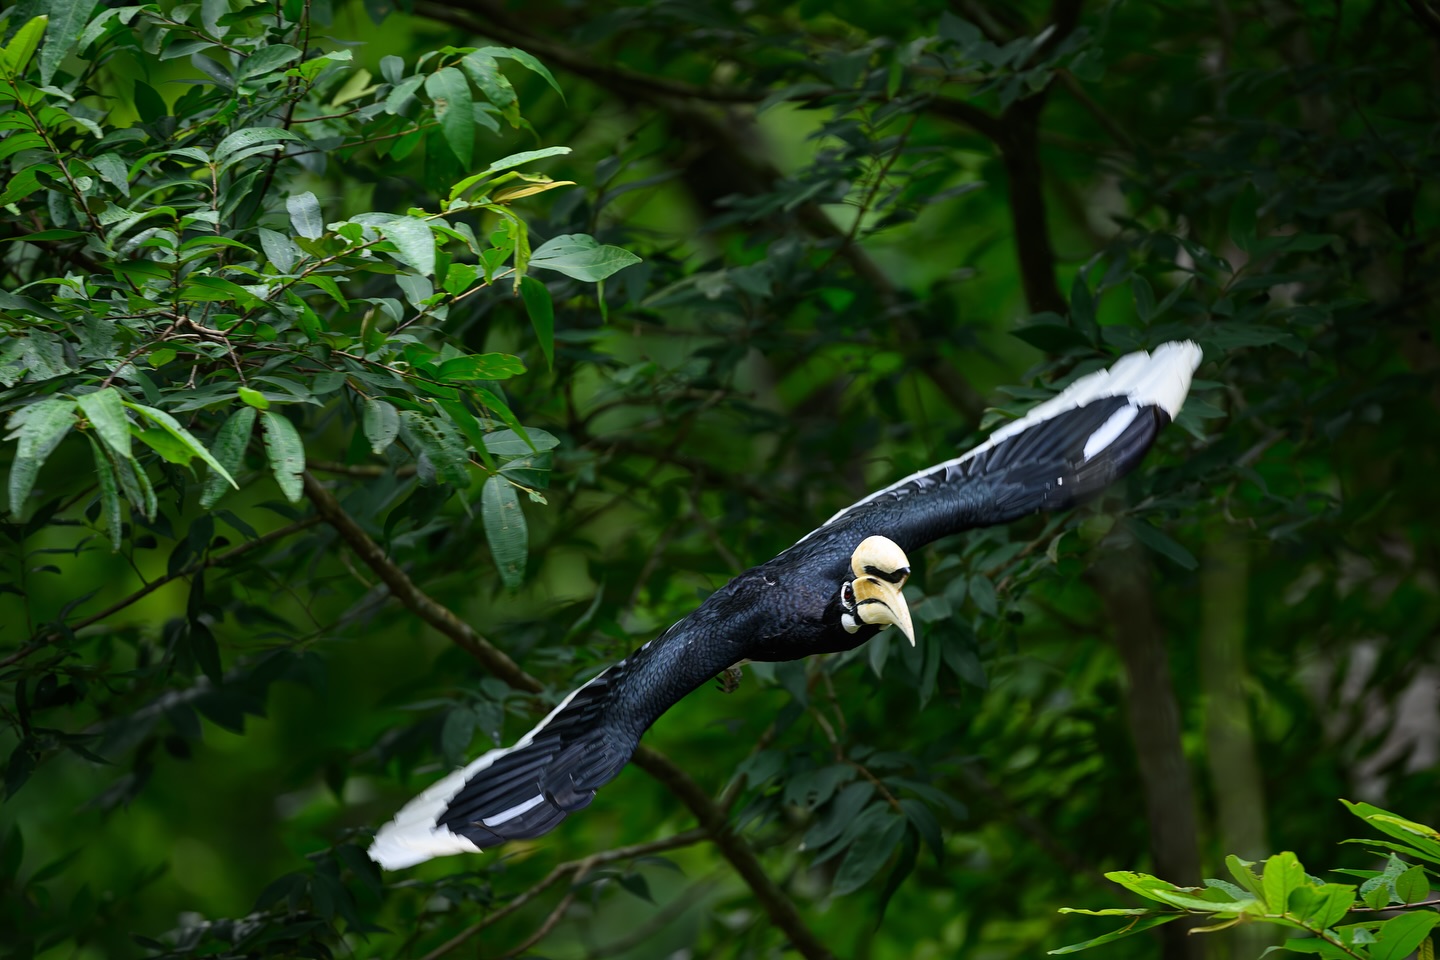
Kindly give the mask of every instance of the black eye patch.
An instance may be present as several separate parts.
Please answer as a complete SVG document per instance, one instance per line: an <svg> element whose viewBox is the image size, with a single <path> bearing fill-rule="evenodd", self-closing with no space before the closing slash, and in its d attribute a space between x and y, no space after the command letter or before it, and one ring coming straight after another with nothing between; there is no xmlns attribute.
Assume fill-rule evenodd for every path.
<svg viewBox="0 0 1440 960"><path fill-rule="evenodd" d="M900 583L910 575L910 568L907 566L901 567L892 572L885 572L872 565L866 565L864 569L866 573L872 575L892 584Z"/></svg>

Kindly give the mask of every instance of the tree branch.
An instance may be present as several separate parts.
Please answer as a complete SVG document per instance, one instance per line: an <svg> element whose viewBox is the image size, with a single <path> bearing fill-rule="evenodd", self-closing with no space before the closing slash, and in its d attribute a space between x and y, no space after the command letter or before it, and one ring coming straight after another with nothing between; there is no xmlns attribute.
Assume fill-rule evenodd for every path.
<svg viewBox="0 0 1440 960"><path fill-rule="evenodd" d="M319 523L320 517L310 517L270 532L225 551L211 555L180 570L165 575L147 583L140 589L99 612L86 617L69 626L71 632L78 631L94 624L130 606L169 583L192 576L204 569L227 564L262 547ZM55 639L59 635L51 631L43 631L24 646L0 660L0 668L8 667L26 658Z"/></svg>

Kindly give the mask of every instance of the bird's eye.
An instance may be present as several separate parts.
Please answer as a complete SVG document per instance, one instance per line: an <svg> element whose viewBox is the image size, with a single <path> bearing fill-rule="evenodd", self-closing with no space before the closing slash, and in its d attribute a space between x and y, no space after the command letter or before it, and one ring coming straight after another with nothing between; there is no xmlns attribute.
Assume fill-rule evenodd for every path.
<svg viewBox="0 0 1440 960"><path fill-rule="evenodd" d="M848 581L842 585L842 604L847 608L853 609L855 605L855 596L852 583Z"/></svg>

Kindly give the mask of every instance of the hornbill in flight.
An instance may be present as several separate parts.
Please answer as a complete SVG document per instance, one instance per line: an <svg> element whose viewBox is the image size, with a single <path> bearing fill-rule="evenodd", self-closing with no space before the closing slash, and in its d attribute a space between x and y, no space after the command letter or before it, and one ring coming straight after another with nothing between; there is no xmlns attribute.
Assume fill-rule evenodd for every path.
<svg viewBox="0 0 1440 960"><path fill-rule="evenodd" d="M437 856L487 849L511 840L539 837L591 802L598 788L616 777L632 756L644 731L686 694L744 661L782 661L855 648L893 624L914 644L913 626L901 590L911 570L907 554L949 534L1014 520L1037 511L1064 509L1096 494L1137 465L1162 428L1178 414L1202 351L1188 340L1125 356L1109 368L1079 378L1059 394L992 433L988 440L963 455L913 474L842 510L770 561L744 572L711 595L695 611L573 692L513 746L489 751L417 796L377 833L368 855L386 869L404 868Z"/></svg>

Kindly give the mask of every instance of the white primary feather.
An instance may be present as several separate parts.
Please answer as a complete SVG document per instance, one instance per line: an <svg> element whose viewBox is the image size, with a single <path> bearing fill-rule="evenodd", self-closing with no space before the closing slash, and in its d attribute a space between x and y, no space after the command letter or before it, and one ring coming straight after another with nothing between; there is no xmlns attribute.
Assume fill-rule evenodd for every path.
<svg viewBox="0 0 1440 960"><path fill-rule="evenodd" d="M1202 350L1192 341L1163 343L1151 353L1141 351L1125 355L1110 367L1081 377L1058 394L1031 409L1026 415L999 428L983 443L956 458L926 468L888 486L839 511L822 525L822 529L858 507L926 475L957 465L982 453L1004 440L1067 411L1083 406L1095 400L1121 396L1129 397L1129 406L1119 411L1091 435L1083 450L1087 461L1119 436L1143 406L1158 406L1173 420L1178 414L1189 389L1193 373L1203 358Z"/></svg>
<svg viewBox="0 0 1440 960"><path fill-rule="evenodd" d="M495 763L500 757L529 745L540 731L573 700L579 692L602 677L602 673L571 693L522 738L510 747L492 749L439 781L407 803L376 835L368 852L370 858L388 870L405 868L435 857L459 853L482 852L474 842L437 824L439 817L469 780ZM483 821L486 825L494 826L519 816L543 801L543 796L533 798Z"/></svg>

